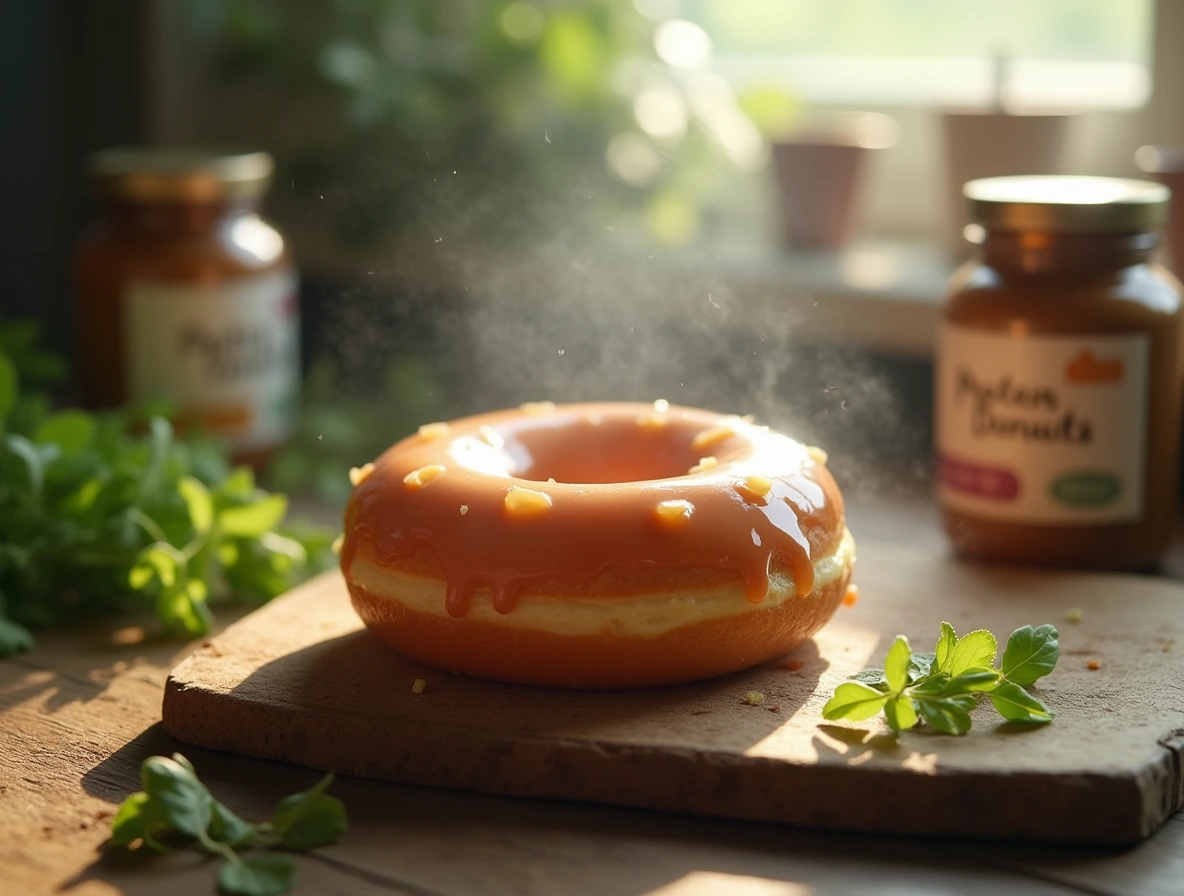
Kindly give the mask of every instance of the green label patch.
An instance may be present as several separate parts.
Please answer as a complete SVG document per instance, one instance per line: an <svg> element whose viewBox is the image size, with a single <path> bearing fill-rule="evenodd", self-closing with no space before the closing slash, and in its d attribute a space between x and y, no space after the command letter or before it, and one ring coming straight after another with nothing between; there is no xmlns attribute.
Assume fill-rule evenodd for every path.
<svg viewBox="0 0 1184 896"><path fill-rule="evenodd" d="M1092 471L1079 471L1061 476L1051 484L1050 491L1053 498L1061 504L1078 507L1100 507L1116 502L1122 491L1122 483L1119 477L1111 473Z"/></svg>

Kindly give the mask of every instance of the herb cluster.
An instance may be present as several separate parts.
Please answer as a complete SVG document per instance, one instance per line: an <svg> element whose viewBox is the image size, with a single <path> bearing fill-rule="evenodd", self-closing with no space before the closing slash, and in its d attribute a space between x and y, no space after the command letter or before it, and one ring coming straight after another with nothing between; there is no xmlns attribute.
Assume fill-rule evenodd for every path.
<svg viewBox="0 0 1184 896"><path fill-rule="evenodd" d="M152 606L168 631L192 637L206 633L211 625L210 601L232 595L262 601L275 596L329 563L329 532L280 528L287 511L287 498L258 489L250 468L230 469L218 447L203 439L177 440L166 418L128 411L93 414L76 409L53 411L41 386L62 374L63 366L53 356L37 351L35 327L9 324L0 330L0 657L32 647L32 629Z"/></svg>
<svg viewBox="0 0 1184 896"><path fill-rule="evenodd" d="M987 630L975 631L959 638L950 624L943 621L934 653L913 653L905 636L898 636L886 655L884 668L864 670L836 688L835 693L822 710L825 720L867 720L882 711L894 732L910 729L923 720L942 733L962 736L971 729L970 713L984 695L1006 721L1044 725L1053 719L1052 711L1025 689L1053 670L1059 657L1058 631L1051 625L1024 626L1010 635L997 669L994 664L998 650L997 638Z"/></svg>
<svg viewBox="0 0 1184 896"><path fill-rule="evenodd" d="M142 790L124 800L112 821L111 844L131 848L141 844L160 853L169 852L172 844L190 843L224 859L218 875L218 886L223 892L240 896L275 896L288 890L295 884L295 863L291 857L273 852L239 855L244 848L307 850L335 843L347 829L347 814L341 801L324 793L334 778L328 774L309 791L285 797L278 803L269 821L252 825L218 802L198 779L191 763L180 753L170 758L155 755L144 760L141 769Z"/></svg>

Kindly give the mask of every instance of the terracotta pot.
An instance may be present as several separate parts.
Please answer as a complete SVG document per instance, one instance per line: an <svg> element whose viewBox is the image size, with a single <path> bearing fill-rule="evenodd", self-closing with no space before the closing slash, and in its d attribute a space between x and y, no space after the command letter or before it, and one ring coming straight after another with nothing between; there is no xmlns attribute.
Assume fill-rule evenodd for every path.
<svg viewBox="0 0 1184 896"><path fill-rule="evenodd" d="M945 243L954 254L963 255L967 249L962 232L966 224L966 202L961 192L966 181L987 177L1032 174L1060 174L1064 172L1068 139L1075 114L1067 112L1021 113L976 111L946 111L942 115L945 168Z"/></svg>
<svg viewBox="0 0 1184 896"><path fill-rule="evenodd" d="M1136 152L1135 161L1143 171L1148 173L1171 190L1172 194L1169 210L1169 220L1165 233L1168 266L1179 277L1184 275L1184 148L1167 146L1143 146Z"/></svg>
<svg viewBox="0 0 1184 896"><path fill-rule="evenodd" d="M896 141L897 126L891 118L872 112L809 117L793 132L771 143L772 161L778 187L784 239L789 246L837 248L847 243L856 227L856 200L865 158L870 150L889 147Z"/></svg>

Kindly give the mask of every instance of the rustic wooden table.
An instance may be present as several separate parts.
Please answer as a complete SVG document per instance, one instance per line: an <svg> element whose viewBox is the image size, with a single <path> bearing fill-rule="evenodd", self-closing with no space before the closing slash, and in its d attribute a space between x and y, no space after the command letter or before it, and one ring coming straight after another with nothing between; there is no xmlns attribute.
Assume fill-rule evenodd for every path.
<svg viewBox="0 0 1184 896"><path fill-rule="evenodd" d="M802 896L814 893L1184 894L1184 818L1177 816L1146 842L1129 850L1069 849L848 835L686 818L611 808L507 799L343 779L332 788L350 810L351 828L341 843L299 859L299 893L498 894L659 894L663 896ZM129 626L44 635L34 653L0 663L0 894L92 893L213 894L214 864L190 852L159 858L112 852L103 846L114 807L138 785L138 766L145 756L179 749L159 728L162 687L168 670L190 647L145 637L142 628ZM306 787L316 776L308 770L191 748L184 749L214 793L247 818L264 817L279 797ZM927 505L852 501L852 528L862 536L944 547ZM1167 564L1165 574L1184 579L1184 539Z"/></svg>

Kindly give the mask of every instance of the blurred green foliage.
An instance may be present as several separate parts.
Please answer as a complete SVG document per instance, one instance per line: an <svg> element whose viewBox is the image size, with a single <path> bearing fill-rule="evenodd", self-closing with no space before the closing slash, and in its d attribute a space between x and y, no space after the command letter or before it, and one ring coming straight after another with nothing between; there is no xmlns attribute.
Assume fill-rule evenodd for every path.
<svg viewBox="0 0 1184 896"><path fill-rule="evenodd" d="M212 621L210 603L235 597L264 601L331 563L331 531L283 526L288 504L286 496L260 490L249 468L230 469L220 448L200 438L178 440L166 418L131 408L93 414L77 409L53 410L43 386L62 377L64 362L38 348L36 325L23 323L0 326L0 657L32 647L31 630L141 608L151 608L170 633L192 636L207 633Z"/></svg>
<svg viewBox="0 0 1184 896"><path fill-rule="evenodd" d="M287 95L332 96L341 118L304 133L295 148L280 151L281 183L334 217L336 230L347 245L376 245L389 236L409 233L455 241L532 239L561 226L603 232L605 225L628 215L662 241L685 241L700 230L700 219L726 191L726 173L734 170L725 146L699 112L710 104L687 101L695 79L708 76L674 70L654 55L652 22L640 15L631 0L338 0L316 3L275 0L191 0L187 5L192 31L214 48L219 72L230 88L245 81L268 84ZM646 130L635 113L638 95L658 89L675 126ZM614 138L618 141L615 164L609 159Z"/></svg>

